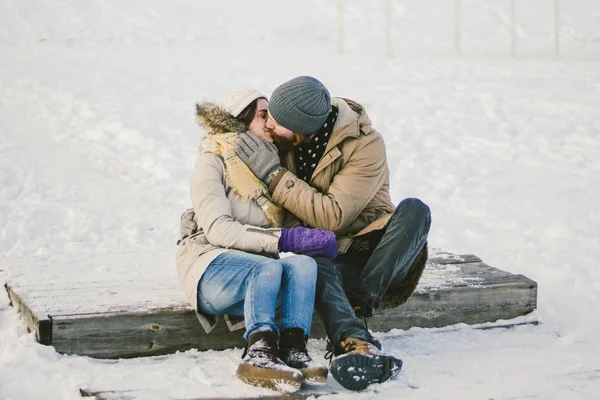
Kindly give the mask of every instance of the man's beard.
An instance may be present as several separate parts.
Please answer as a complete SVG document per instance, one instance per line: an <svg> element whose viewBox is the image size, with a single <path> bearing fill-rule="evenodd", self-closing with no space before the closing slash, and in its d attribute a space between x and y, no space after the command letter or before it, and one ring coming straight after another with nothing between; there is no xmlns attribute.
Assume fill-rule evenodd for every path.
<svg viewBox="0 0 600 400"><path fill-rule="evenodd" d="M275 144L281 154L285 154L291 150L295 147L295 142L294 140L279 136L275 134L272 134L272 137Z"/></svg>

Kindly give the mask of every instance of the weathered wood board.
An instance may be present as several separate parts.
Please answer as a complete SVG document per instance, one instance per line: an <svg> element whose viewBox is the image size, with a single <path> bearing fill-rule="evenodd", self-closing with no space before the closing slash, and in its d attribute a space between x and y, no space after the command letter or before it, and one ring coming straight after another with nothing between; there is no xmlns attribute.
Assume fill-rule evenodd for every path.
<svg viewBox="0 0 600 400"><path fill-rule="evenodd" d="M21 312L29 329L35 332L40 343L54 346L58 352L102 358L123 358L166 354L191 349L220 349L243 346L242 331L229 332L222 318L212 334L207 335L199 324L195 314L184 298L176 279L146 279L131 280L60 282L54 283L38 279L34 285L8 281L6 285L12 304ZM431 256L417 290L407 303L397 308L377 311L369 321L369 329L382 333L395 328L406 329L413 327L438 327L461 323L473 324L514 318L532 312L537 306L537 284L523 275L515 275L489 266L473 255L459 256L435 251ZM315 315L312 337L325 337L323 326Z"/></svg>
<svg viewBox="0 0 600 400"><path fill-rule="evenodd" d="M314 386L308 389L304 388L298 392L290 394L280 394L275 392L271 395L264 395L249 397L236 397L230 399L241 400L259 400L263 399L276 400L303 400L311 398L318 398L322 396L335 395L339 392L329 390L326 388L321 388ZM110 391L97 391L85 389L80 389L80 395L87 397L91 397L97 400L134 400L148 398L156 398L156 393L149 391L132 390ZM220 397L212 397L206 398L194 397L196 398L177 399L180 400L224 400L228 398Z"/></svg>

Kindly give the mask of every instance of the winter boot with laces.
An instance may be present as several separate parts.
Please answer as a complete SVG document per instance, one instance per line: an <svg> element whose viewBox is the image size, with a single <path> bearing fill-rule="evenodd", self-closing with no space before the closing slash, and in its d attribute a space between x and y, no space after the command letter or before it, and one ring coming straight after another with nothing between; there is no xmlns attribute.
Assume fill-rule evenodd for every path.
<svg viewBox="0 0 600 400"><path fill-rule="evenodd" d="M284 393L292 393L299 390L304 379L302 373L296 369L289 367L277 356L278 352L277 343L277 335L271 331L260 331L252 333L249 337L246 348L242 357L242 361L238 366L236 372L236 376L245 383L256 386L264 387Z"/></svg>
<svg viewBox="0 0 600 400"><path fill-rule="evenodd" d="M313 384L322 384L326 383L328 372L327 367L312 360L308 353L306 345L306 339L302 328L291 328L283 331L280 338L280 354L281 358L287 365L300 371L304 377L305 382Z"/></svg>
<svg viewBox="0 0 600 400"><path fill-rule="evenodd" d="M402 361L399 359L381 352L379 343L375 341L375 344L359 339L349 338L341 342L341 348L332 349L331 373L338 383L347 389L355 391L363 390L373 383L381 383L390 379L394 379L400 371L402 366Z"/></svg>

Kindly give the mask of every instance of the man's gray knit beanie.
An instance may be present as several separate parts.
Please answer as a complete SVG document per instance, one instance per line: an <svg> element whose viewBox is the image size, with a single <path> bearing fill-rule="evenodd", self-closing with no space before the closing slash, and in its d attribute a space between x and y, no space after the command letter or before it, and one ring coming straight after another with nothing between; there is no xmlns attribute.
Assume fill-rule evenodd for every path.
<svg viewBox="0 0 600 400"><path fill-rule="evenodd" d="M298 134L311 134L317 132L325 122L331 110L331 100L329 91L320 81L312 77L306 76L300 76L284 83L275 89L271 97L269 105L269 111L271 115L278 124Z"/></svg>

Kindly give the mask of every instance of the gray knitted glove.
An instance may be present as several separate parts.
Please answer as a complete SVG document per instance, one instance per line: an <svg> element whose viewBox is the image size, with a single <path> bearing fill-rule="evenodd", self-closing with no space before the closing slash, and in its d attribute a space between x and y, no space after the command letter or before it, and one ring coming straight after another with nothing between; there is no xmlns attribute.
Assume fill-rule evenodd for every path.
<svg viewBox="0 0 600 400"><path fill-rule="evenodd" d="M241 160L247 165L257 178L264 181L275 171L281 168L279 155L274 145L261 138L251 133L244 133L239 135L238 141L236 147L236 152Z"/></svg>
<svg viewBox="0 0 600 400"><path fill-rule="evenodd" d="M180 224L180 237L177 243L178 244L187 237L192 235L197 232L198 226L195 219L195 214L193 208L189 208L182 214Z"/></svg>

